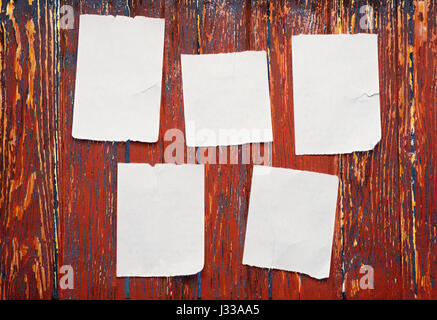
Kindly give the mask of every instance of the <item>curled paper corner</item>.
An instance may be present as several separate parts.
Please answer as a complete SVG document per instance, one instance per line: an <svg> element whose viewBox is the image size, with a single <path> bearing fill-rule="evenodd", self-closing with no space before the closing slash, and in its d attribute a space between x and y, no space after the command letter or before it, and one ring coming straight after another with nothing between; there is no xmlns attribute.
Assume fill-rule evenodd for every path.
<svg viewBox="0 0 437 320"><path fill-rule="evenodd" d="M182 273L184 274L173 275L176 276L190 276L195 275L203 271L205 265L204 258L203 258L201 263L197 267L193 267L191 271L188 271Z"/></svg>
<svg viewBox="0 0 437 320"><path fill-rule="evenodd" d="M381 132L376 138L376 140L370 143L368 148L367 148L361 151L363 152L370 151L374 150L377 145L378 145L381 140Z"/></svg>
<svg viewBox="0 0 437 320"><path fill-rule="evenodd" d="M362 148L357 148L354 150L351 149L349 152L345 152L342 154L348 154L356 152L366 152L373 151L379 143L381 140L381 131L379 131L377 136L376 136L366 144L361 147Z"/></svg>

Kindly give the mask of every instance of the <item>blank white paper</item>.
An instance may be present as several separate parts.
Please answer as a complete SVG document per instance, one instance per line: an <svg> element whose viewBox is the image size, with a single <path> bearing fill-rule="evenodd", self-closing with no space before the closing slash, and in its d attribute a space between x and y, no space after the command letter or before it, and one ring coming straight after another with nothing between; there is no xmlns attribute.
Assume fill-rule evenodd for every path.
<svg viewBox="0 0 437 320"><path fill-rule="evenodd" d="M195 55L181 55L182 69L184 110L187 146L193 147L198 146L238 145L248 143L269 142L273 140L269 91L267 57L265 51L247 51L236 53L209 54Z"/></svg>
<svg viewBox="0 0 437 320"><path fill-rule="evenodd" d="M243 259L243 264L260 267L277 269L302 273L318 279L329 277L337 198L339 180L336 176L311 172L279 168L272 168L268 171L264 170L263 166L254 166L250 196L249 209Z"/></svg>
<svg viewBox="0 0 437 320"><path fill-rule="evenodd" d="M117 265L116 272L118 277L131 276L137 276L150 277L191 275L199 272L203 269L204 261L204 165L186 165L158 164L153 167L147 164L130 164L118 163L117 205Z"/></svg>
<svg viewBox="0 0 437 320"><path fill-rule="evenodd" d="M300 35L292 37L292 57L295 145L296 155L313 154L329 154L350 153L356 151L365 151L373 149L381 137L377 34L360 34L352 35Z"/></svg>
<svg viewBox="0 0 437 320"><path fill-rule="evenodd" d="M139 16L134 18L121 16L80 15L79 36L75 94L72 134L74 138L104 141L124 141L129 140L147 142L154 142L158 141L164 37L164 19L147 18Z"/></svg>

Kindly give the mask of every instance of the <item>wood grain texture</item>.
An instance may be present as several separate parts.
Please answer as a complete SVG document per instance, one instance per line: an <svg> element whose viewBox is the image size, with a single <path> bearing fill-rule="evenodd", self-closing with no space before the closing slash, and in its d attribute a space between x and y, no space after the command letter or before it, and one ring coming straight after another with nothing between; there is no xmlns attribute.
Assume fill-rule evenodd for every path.
<svg viewBox="0 0 437 320"><path fill-rule="evenodd" d="M342 262L343 268L344 296L354 298L398 299L402 297L401 282L402 276L400 260L401 253L400 232L399 176L398 147L398 130L399 126L398 111L403 100L398 86L404 84L405 79L399 76L402 69L402 59L396 46L402 47L406 39L405 34L398 29L402 22L397 25L398 13L394 2L382 2L375 7L371 33L378 33L380 88L382 139L372 152L359 152L348 155L342 155L340 159L341 177L340 204L342 220L343 257ZM361 31L359 22L361 15L359 11L362 4L357 3L346 7L334 7L334 13L332 20L332 33L353 33ZM360 271L361 265L371 265L375 271L375 290L360 290L359 281L361 277Z"/></svg>
<svg viewBox="0 0 437 320"><path fill-rule="evenodd" d="M405 105L400 126L401 148L399 152L401 166L406 169L401 174L401 202L402 206L401 217L402 245L403 297L408 298L424 298L428 299L436 297L435 279L437 274L436 251L437 231L436 216L437 212L436 203L436 135L437 131L436 109L437 105L436 68L437 56L436 19L437 5L435 1L416 1L411 4L404 2L403 20L407 22L405 32L408 36L406 44L403 50L407 65L404 75L408 80L406 87Z"/></svg>
<svg viewBox="0 0 437 320"><path fill-rule="evenodd" d="M50 299L287 299L437 299L437 207L436 203L437 153L437 4L435 0L417 1L395 0L388 1L316 0L277 1L177 0L146 1L142 0L84 1L0 0L1 161L0 220L0 298L5 299L29 298ZM338 175L340 182L330 277L321 281L296 273L250 267L241 265L251 183L252 165L214 164L222 151L226 151L228 159L242 158L244 148L184 148L184 157L176 162L207 162L205 174L205 266L201 273L186 277L154 278L116 278L116 195L117 162L163 163L165 148L174 141L164 136L169 129L185 130L180 55L239 51L266 50L268 54L274 142L260 149L267 162L273 166L313 171ZM80 13L159 17L166 19L164 53L162 100L159 140L156 144L95 142L72 139L71 133ZM293 94L292 89L291 36L297 34L359 33L378 33L382 140L373 151L331 156L296 156L294 150ZM58 285L61 265L71 265L74 270L74 290L62 290ZM363 290L359 284L361 265L371 265L375 272L374 290ZM75 19L73 30L60 28L60 10L63 5L73 6ZM367 3L374 8L371 28L363 31L360 22L363 15L360 8Z"/></svg>
<svg viewBox="0 0 437 320"><path fill-rule="evenodd" d="M21 2L0 2L1 11L0 40L1 104L0 127L1 144L0 237L0 295L1 299L18 298L25 299L33 298L46 299L51 298L54 284L54 248L53 244L54 232L54 156L55 152L54 137L55 118L53 89L56 84L55 35L53 6L45 4Z"/></svg>

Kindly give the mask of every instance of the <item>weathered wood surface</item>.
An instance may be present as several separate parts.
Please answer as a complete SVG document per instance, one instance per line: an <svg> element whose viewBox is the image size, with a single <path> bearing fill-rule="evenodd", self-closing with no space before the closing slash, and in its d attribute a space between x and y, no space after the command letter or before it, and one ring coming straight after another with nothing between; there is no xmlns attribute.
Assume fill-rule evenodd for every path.
<svg viewBox="0 0 437 320"><path fill-rule="evenodd" d="M437 206L436 202L437 152L437 4L436 0L418 1L247 1L79 1L0 0L1 145L0 234L0 298L5 299L28 298L93 299L180 299L215 298L296 299L437 298ZM164 149L171 141L163 141L166 130L176 128L184 131L180 54L240 51L252 49L268 50L274 141L265 151L271 165L335 174L341 178L330 279L319 281L302 274L248 267L241 264L250 187L251 165L209 165L206 172L205 211L205 268L195 276L166 278L115 278L116 222L116 163L124 161L158 163L164 161ZM71 132L78 35L78 17L80 13L135 15L166 18L160 139L157 144L88 142L72 139ZM301 33L352 33L372 32L379 34L379 56L381 111L383 138L373 151L337 156L294 156L291 50L291 35ZM75 277L74 290L63 290L58 287L59 271L61 265L72 265ZM371 265L375 271L374 290L362 290L359 285L361 265ZM60 9L64 4L74 7L74 29L60 29ZM373 29L362 31L360 7L368 3L374 7Z"/></svg>

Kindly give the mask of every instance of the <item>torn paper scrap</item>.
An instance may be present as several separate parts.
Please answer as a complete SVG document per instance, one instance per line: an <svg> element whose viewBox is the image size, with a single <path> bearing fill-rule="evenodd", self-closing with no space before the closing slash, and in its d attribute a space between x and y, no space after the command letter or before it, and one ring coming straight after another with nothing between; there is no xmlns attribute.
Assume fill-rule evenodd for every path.
<svg viewBox="0 0 437 320"><path fill-rule="evenodd" d="M132 277L137 276L150 277L191 275L199 272L203 269L204 261L204 165L186 165L158 164L153 167L147 164L128 164L118 163L117 206L117 260L116 273L118 277L128 276Z"/></svg>
<svg viewBox="0 0 437 320"><path fill-rule="evenodd" d="M74 138L104 141L124 141L129 140L147 142L154 142L158 141L164 37L164 19L147 18L138 16L134 18L121 16L80 15L79 37L72 134Z"/></svg>
<svg viewBox="0 0 437 320"><path fill-rule="evenodd" d="M337 198L339 180L336 176L311 172L279 168L272 168L267 172L263 166L254 166L250 196L249 209L243 259L243 264L253 266L299 272L318 279L329 277Z"/></svg>
<svg viewBox="0 0 437 320"><path fill-rule="evenodd" d="M181 55L182 69L184 110L187 147L202 146L235 145L248 143L269 142L273 140L269 91L267 57L265 51L246 51L237 53L208 54L196 55Z"/></svg>
<svg viewBox="0 0 437 320"><path fill-rule="evenodd" d="M292 58L295 146L296 155L315 154L336 154L372 150L379 141L381 137L377 34L360 34L348 35L300 35L292 37Z"/></svg>

